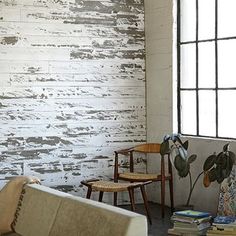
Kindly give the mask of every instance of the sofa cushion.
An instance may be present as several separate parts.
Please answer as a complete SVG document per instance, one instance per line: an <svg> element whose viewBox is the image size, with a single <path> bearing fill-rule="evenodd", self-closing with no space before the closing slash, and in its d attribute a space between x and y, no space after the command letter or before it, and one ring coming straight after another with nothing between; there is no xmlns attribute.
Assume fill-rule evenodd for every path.
<svg viewBox="0 0 236 236"><path fill-rule="evenodd" d="M43 186L34 184L32 185L26 185L25 189L25 193L24 193L20 202L19 209L17 213L17 217L14 223L13 227L16 232L24 236L45 236L49 235L52 225L57 214L57 212L63 198L71 195Z"/></svg>
<svg viewBox="0 0 236 236"><path fill-rule="evenodd" d="M1 234L1 236L22 236L20 234L12 232L4 234Z"/></svg>
<svg viewBox="0 0 236 236"><path fill-rule="evenodd" d="M18 204L19 199L22 191L23 186L28 183L35 183L39 182L39 179L35 177L25 176L19 176L11 179L3 188L0 192L0 234L12 231L11 227L11 223L13 222Z"/></svg>
<svg viewBox="0 0 236 236"><path fill-rule="evenodd" d="M78 197L68 197L63 199L62 203L58 210L57 216L54 223L51 231L49 236L66 236L64 235L73 236L138 236L142 236L147 235L147 226L146 217L132 212L105 204L82 198Z"/></svg>

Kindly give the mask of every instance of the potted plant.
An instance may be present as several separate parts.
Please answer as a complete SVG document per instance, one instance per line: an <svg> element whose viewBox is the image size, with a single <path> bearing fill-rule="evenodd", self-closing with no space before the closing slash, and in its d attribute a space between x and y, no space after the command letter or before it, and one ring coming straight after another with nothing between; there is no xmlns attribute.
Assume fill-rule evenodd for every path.
<svg viewBox="0 0 236 236"><path fill-rule="evenodd" d="M209 186L211 182L217 181L220 184L223 180L229 176L232 170L235 159L235 154L229 150L229 143L225 144L221 152L217 154L215 153L206 158L203 167L202 171L193 179L191 171L191 166L197 158L197 155L195 154L188 155L189 140L183 142L178 134L173 134L171 135L166 135L161 145L161 155L170 154L171 161L177 172L180 178L184 178L188 176L189 178L189 191L187 200L185 204L185 208L191 208L190 205L191 197L196 184L201 176L204 175L203 182L204 186L207 187Z"/></svg>

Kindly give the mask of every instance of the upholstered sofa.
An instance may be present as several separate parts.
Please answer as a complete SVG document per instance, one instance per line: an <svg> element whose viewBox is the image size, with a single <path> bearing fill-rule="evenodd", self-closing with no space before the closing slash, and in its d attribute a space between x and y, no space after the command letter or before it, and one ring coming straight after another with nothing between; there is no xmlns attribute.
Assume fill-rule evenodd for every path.
<svg viewBox="0 0 236 236"><path fill-rule="evenodd" d="M30 181L23 181L27 184L22 184L22 190L20 194L18 192L14 195L18 195L17 204L15 207L14 202L16 198L7 198L5 194L7 187L0 192L0 221L4 218L3 212L6 211L9 199L11 202L11 212L7 211L8 218L2 226L0 222L0 230L1 235L18 236L16 235L27 236L110 236L143 236L147 235L147 226L146 217L120 208L75 196L55 190L54 189L37 184L29 184ZM13 210L15 210L14 216L12 214ZM14 190L10 191L11 196ZM12 222L8 222L10 221L12 216ZM1 206L3 210L1 212Z"/></svg>

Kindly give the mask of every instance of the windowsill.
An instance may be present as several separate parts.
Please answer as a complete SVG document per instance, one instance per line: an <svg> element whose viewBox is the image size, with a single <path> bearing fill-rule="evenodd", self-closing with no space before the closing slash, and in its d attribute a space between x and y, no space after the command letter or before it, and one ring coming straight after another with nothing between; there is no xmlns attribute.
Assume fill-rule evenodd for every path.
<svg viewBox="0 0 236 236"><path fill-rule="evenodd" d="M208 136L200 136L190 135L184 134L180 134L182 138L186 139L190 139L188 138L193 139L199 140L214 141L230 142L236 142L236 138L220 138L219 136L219 138Z"/></svg>

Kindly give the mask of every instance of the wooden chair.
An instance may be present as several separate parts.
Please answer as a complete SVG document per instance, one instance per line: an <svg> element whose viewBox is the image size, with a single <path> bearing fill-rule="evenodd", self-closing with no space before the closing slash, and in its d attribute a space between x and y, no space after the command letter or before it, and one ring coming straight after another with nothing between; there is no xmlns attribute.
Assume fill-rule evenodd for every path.
<svg viewBox="0 0 236 236"><path fill-rule="evenodd" d="M114 177L114 181L118 183L118 180L123 180L131 182L143 182L148 181L157 182L161 182L161 205L162 217L164 217L165 197L165 181L169 181L170 198L171 206L171 210L174 210L173 187L172 165L171 164L169 155L161 156L160 153L160 143L147 143L145 144L138 145L128 149L126 149L115 151L115 160ZM161 168L160 173L139 173L135 172L134 167L134 153L141 153L145 154L156 153L156 158L160 157L160 166ZM119 172L119 154L129 157L129 172ZM165 165L165 159L168 158L168 174L166 174ZM114 205L117 201L117 193L114 193ZM147 158L149 157L147 154Z"/></svg>

